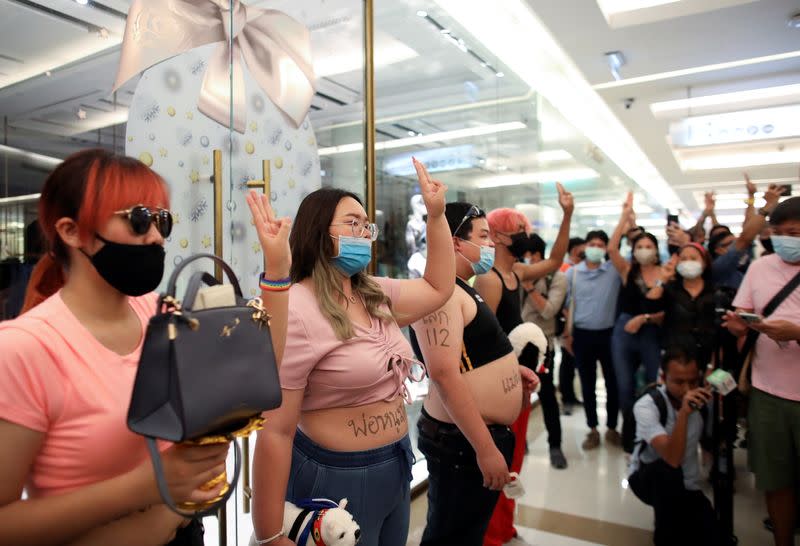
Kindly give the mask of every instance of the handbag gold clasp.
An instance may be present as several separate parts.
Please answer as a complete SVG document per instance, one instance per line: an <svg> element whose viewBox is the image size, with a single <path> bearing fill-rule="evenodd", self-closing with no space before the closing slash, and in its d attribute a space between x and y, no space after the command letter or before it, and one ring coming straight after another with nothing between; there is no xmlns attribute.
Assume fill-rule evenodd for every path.
<svg viewBox="0 0 800 546"><path fill-rule="evenodd" d="M261 298L254 298L248 301L247 306L253 308L254 312L252 316L253 320L258 324L260 329L262 325L271 326L270 321L272 317L263 306L263 302Z"/></svg>

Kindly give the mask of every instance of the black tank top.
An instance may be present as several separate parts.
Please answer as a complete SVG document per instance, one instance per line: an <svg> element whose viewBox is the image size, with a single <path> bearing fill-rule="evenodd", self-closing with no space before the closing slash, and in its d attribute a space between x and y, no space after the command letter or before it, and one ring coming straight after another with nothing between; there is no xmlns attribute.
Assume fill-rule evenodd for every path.
<svg viewBox="0 0 800 546"><path fill-rule="evenodd" d="M502 275L497 269L492 268L492 271L497 274L501 281L503 288L501 298L497 308L496 315L499 322L504 332L508 334L516 327L524 322L522 318L521 292L522 286L519 278L516 274L512 272L517 281L517 288L513 290L507 288Z"/></svg>
<svg viewBox="0 0 800 546"><path fill-rule="evenodd" d="M476 291L462 280L457 278L455 282L475 301L477 308L476 316L464 326L460 368L462 374L473 370L513 353L513 347L501 327L495 315ZM424 362L414 330L410 329L412 347L419 360Z"/></svg>

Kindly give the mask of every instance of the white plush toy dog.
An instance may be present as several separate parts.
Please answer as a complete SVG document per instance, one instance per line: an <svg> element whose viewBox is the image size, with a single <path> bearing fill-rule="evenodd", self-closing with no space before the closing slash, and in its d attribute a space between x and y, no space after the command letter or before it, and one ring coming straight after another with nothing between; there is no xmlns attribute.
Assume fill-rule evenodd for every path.
<svg viewBox="0 0 800 546"><path fill-rule="evenodd" d="M302 501L299 506L289 502L285 502L283 529L289 539L301 546L355 546L359 541L361 534L360 528L350 513L346 511L347 499L343 499L338 504L328 499L311 499L307 501ZM250 541L250 546L259 546L254 534Z"/></svg>
<svg viewBox="0 0 800 546"><path fill-rule="evenodd" d="M536 356L536 373L546 373L547 370L543 369L545 359L548 349L548 342L547 338L539 326L529 321L519 325L511 331L508 337L514 349L515 355L519 358L526 349L531 350L528 346L530 344L536 349L532 351Z"/></svg>

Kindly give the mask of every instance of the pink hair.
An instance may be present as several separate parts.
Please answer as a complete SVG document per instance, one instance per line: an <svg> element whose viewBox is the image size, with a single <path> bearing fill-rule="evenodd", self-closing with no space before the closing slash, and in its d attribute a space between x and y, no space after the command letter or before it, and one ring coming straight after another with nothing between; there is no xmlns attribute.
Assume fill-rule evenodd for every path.
<svg viewBox="0 0 800 546"><path fill-rule="evenodd" d="M499 232L506 233L515 233L519 231L520 225L524 226L525 230L529 231L531 228L530 222L524 214L517 210L509 208L501 208L488 212L487 219L492 234Z"/></svg>

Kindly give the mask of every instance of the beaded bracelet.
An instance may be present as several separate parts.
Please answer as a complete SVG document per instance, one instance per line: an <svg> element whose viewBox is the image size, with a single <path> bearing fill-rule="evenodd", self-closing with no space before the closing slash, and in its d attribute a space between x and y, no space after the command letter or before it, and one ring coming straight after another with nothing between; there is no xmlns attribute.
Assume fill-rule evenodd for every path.
<svg viewBox="0 0 800 546"><path fill-rule="evenodd" d="M262 273L259 278L259 286L262 291L273 292L280 292L288 290L292 284L291 278L287 278L278 280L270 280L265 277L264 273Z"/></svg>

